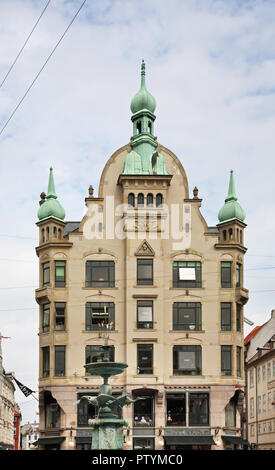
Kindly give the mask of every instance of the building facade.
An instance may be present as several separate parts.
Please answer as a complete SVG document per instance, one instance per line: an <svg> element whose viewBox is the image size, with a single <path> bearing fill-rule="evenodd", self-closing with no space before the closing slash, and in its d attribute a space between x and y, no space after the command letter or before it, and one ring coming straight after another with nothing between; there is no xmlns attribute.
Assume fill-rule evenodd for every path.
<svg viewBox="0 0 275 470"><path fill-rule="evenodd" d="M1 341L1 332L0 335L0 450L14 450L14 416L15 404L14 395L15 389L14 385L12 381L12 375L5 372L3 365L2 350Z"/></svg>
<svg viewBox="0 0 275 470"><path fill-rule="evenodd" d="M39 423L33 422L35 423L30 423L28 422L21 426L21 450L31 450L34 443L35 442L39 439Z"/></svg>
<svg viewBox="0 0 275 470"><path fill-rule="evenodd" d="M252 332L245 338L246 356L245 360L246 378L246 404L247 414L246 418L247 428L247 438L252 448L263 450L275 450L275 350L274 346L275 338L275 310L272 310L270 320L259 327L254 328Z"/></svg>
<svg viewBox="0 0 275 470"><path fill-rule="evenodd" d="M97 395L101 379L87 375L84 364L100 359L104 331L108 329L111 358L129 364L124 373L111 379L114 394L122 392L145 398L124 409L124 417L130 425L125 431L125 449L219 449L239 447L242 443L240 432L240 411L242 407L244 381L243 358L243 305L248 301L248 293L243 284L245 214L237 200L232 171L230 175L228 194L218 216L218 225L209 228L200 211L201 201L196 187L190 197L186 173L179 158L170 150L159 143L154 134L156 101L146 88L144 62L142 64L140 89L131 102L133 135L129 143L115 152L106 163L101 176L97 198L91 185L85 203L88 210L80 222L65 222L65 211L57 199L51 168L47 195L42 193L38 214L39 244L36 248L40 269L36 298L40 311L40 364L39 379L40 401L40 437L38 443L41 449L89 449L91 444L91 430L87 421L94 416L95 409L82 401L78 408L73 403L84 394Z"/></svg>

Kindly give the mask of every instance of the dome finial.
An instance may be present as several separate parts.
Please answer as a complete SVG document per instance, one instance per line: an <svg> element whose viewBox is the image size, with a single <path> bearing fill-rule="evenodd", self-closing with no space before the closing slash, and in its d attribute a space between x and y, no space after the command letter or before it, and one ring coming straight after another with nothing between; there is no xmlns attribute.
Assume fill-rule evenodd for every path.
<svg viewBox="0 0 275 470"><path fill-rule="evenodd" d="M39 220L45 219L49 217L53 217L60 220L64 220L65 216L65 212L63 208L57 199L57 195L55 191L54 179L53 174L53 169L54 168L50 167L50 171L48 183L48 190L46 198L40 206L38 213Z"/></svg>
<svg viewBox="0 0 275 470"><path fill-rule="evenodd" d="M131 110L133 114L145 110L150 112L154 114L156 107L156 103L155 99L148 91L145 84L145 64L144 59L142 59L141 70L141 85L140 89L136 95L134 97L131 102Z"/></svg>
<svg viewBox="0 0 275 470"><path fill-rule="evenodd" d="M235 185L234 181L233 170L230 170L230 178L229 182L228 193L223 206L220 210L218 216L220 224L222 223L237 219L243 222L245 218L245 212L237 201L238 201L235 190Z"/></svg>

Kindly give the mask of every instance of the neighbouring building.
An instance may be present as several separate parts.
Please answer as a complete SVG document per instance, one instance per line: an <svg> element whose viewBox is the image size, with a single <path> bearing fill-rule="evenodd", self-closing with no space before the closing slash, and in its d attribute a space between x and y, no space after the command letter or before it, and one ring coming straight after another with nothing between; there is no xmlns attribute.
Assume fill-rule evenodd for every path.
<svg viewBox="0 0 275 470"><path fill-rule="evenodd" d="M32 446L39 438L39 423L35 423L37 422L31 423L28 422L21 426L21 450L31 450Z"/></svg>
<svg viewBox="0 0 275 470"><path fill-rule="evenodd" d="M252 448L263 450L275 450L275 350L274 346L275 340L275 310L272 310L271 317L267 322L260 326L255 327L246 337L244 341L245 347L246 393L246 410L247 438Z"/></svg>
<svg viewBox="0 0 275 470"><path fill-rule="evenodd" d="M146 88L144 63L142 63L140 89L131 102L133 135L129 143L114 152L106 163L101 176L97 198L91 184L86 202L87 214L78 222L65 221L65 211L58 201L51 167L47 194L42 193L38 212L39 244L36 249L39 260L39 285L35 293L40 315L39 344L40 357L39 376L40 436L37 442L40 449L90 449L92 431L88 424L95 412L92 406L82 401L77 408L74 404L83 394L97 395L102 379L87 375L84 364L101 359L102 334L108 329L111 358L129 364L124 373L111 379L114 394L126 393L143 399L124 409L124 418L130 423L125 432L125 449L236 449L242 446L240 415L244 398L243 335L243 307L248 299L248 291L244 287L243 275L245 248L244 244L245 214L237 200L232 170L230 174L228 194L218 216L218 224L213 227L208 226L200 211L201 201L196 187L190 196L186 173L179 158L170 150L158 142L154 130L156 101Z"/></svg>
<svg viewBox="0 0 275 470"><path fill-rule="evenodd" d="M15 388L12 379L12 374L6 372L3 366L3 362L1 341L1 332L0 335L0 450L14 450L14 417L15 403L14 396Z"/></svg>
<svg viewBox="0 0 275 470"><path fill-rule="evenodd" d="M21 435L20 430L20 425L22 417L18 404L15 404L14 415L14 450L20 450Z"/></svg>

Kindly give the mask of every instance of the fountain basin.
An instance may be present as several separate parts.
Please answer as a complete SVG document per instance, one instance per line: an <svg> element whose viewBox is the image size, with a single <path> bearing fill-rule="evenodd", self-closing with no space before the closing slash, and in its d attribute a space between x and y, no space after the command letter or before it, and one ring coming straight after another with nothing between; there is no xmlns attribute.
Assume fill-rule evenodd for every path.
<svg viewBox="0 0 275 470"><path fill-rule="evenodd" d="M129 366L125 363L98 361L100 362L95 362L89 363L85 365L84 366L89 374L104 377L102 378L107 378L116 375L120 374Z"/></svg>

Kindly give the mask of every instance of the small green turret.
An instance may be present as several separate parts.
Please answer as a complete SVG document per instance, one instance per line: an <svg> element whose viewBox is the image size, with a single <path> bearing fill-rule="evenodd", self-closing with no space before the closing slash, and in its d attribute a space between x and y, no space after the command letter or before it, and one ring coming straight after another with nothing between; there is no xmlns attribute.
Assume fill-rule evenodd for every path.
<svg viewBox="0 0 275 470"><path fill-rule="evenodd" d="M245 218L245 212L237 201L238 201L235 190L234 178L232 169L230 173L230 178L227 198L225 199L225 203L219 212L218 217L220 223L229 222L233 220L238 220L243 222Z"/></svg>
<svg viewBox="0 0 275 470"><path fill-rule="evenodd" d="M41 205L38 211L38 218L40 221L51 217L55 218L59 220L63 221L65 217L65 210L57 200L57 196L55 190L54 180L53 175L53 170L51 166L50 170L47 195L45 201Z"/></svg>

